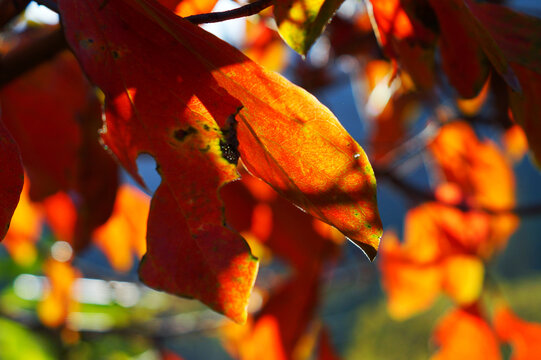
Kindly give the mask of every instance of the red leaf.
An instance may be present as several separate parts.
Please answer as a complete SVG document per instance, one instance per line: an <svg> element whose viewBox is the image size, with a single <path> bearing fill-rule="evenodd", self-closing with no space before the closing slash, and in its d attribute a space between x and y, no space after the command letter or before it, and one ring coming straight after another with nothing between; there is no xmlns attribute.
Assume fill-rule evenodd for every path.
<svg viewBox="0 0 541 360"><path fill-rule="evenodd" d="M426 5L418 1L404 0L370 0L371 5L368 9L373 20L374 31L380 44L388 57L398 60L406 71L410 74L417 85L425 89L431 88L434 82L434 50L435 34L417 18L414 10L419 10Z"/></svg>
<svg viewBox="0 0 541 360"><path fill-rule="evenodd" d="M242 323L246 320L247 295L251 290L257 270L257 260L251 256L242 238L237 234L219 224L203 223L195 237L191 231L169 188L161 185L152 199L148 223L147 242L147 253L143 258L140 270L141 279L150 286L188 297L195 297L215 310L224 314L236 321ZM170 237L173 233L175 238Z"/></svg>
<svg viewBox="0 0 541 360"><path fill-rule="evenodd" d="M156 158L163 181L155 196L156 205L151 210L150 219L157 219L152 213L161 206L176 206L168 211L185 218L192 240L197 242L217 234L228 238L216 240L218 244L228 244L227 248L216 250L233 262L239 253L228 249L244 248L246 266L255 271L249 252L239 236L223 228L222 204L217 194L218 187L238 177L234 164L238 156L235 135L235 117L242 103L237 130L240 152L248 168L312 214L338 227L360 245L373 257L379 240L381 226L375 203L375 182L372 171L363 151L345 131L333 115L310 95L275 74L266 72L235 49L197 27L173 15L150 0L108 2L102 9L94 2L60 2L68 39L91 79L101 87L106 96L106 131L103 136L105 142L133 176L137 176L135 158L142 152L147 152ZM148 241L174 241L171 234L160 239L153 235L149 224ZM248 273L243 280L251 285L254 273ZM171 200L158 199L162 194L174 196ZM148 262L153 255L153 245L149 244ZM301 148L304 153L293 156Z"/></svg>
<svg viewBox="0 0 541 360"><path fill-rule="evenodd" d="M114 203L118 179L118 169L116 163L98 142L98 129L101 123L101 106L93 88L83 74L76 60L70 52L64 52L8 84L0 91L0 104L2 108L3 118L20 146L22 158L30 181L30 196L33 201L40 201L60 191L71 192L75 195L77 215L75 222L68 226L73 229L69 234L64 231L65 240L71 242L76 251L82 250L88 244L92 230L104 223L111 214ZM19 35L23 42L37 33L51 31L51 28L39 28L32 33Z"/></svg>
<svg viewBox="0 0 541 360"><path fill-rule="evenodd" d="M19 199L23 186L23 169L20 161L20 157L17 145L5 127L0 118L0 179L2 179L0 190L0 202L2 205L0 211L0 241L5 237L8 230L11 219L19 201Z"/></svg>
<svg viewBox="0 0 541 360"><path fill-rule="evenodd" d="M466 7L462 0L430 0L430 3L437 16L441 33L440 42L440 48L442 56L442 65L451 83L457 90L462 97L471 98L478 94L487 79L490 69L482 47L479 46L478 41L474 35L476 30L474 19Z"/></svg>
<svg viewBox="0 0 541 360"><path fill-rule="evenodd" d="M474 14L490 33L510 63L520 82L523 93L519 93L512 87L515 92L509 90L510 104L514 118L517 122L523 128L528 139L529 144L538 164L541 162L541 142L538 137L541 132L540 114L538 103L538 99L541 88L541 53L538 42L538 35L541 30L541 20L535 17L519 13L505 7L492 4L472 4L471 7Z"/></svg>

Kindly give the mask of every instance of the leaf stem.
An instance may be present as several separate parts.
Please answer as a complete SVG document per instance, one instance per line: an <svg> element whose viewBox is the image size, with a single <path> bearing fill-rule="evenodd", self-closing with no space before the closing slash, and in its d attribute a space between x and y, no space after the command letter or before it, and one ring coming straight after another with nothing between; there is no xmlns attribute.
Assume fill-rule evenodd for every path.
<svg viewBox="0 0 541 360"><path fill-rule="evenodd" d="M195 24L214 23L252 15L256 14L269 7L273 4L273 0L258 0L254 2L235 9L230 10L221 12L208 13L189 16L185 18L187 20Z"/></svg>

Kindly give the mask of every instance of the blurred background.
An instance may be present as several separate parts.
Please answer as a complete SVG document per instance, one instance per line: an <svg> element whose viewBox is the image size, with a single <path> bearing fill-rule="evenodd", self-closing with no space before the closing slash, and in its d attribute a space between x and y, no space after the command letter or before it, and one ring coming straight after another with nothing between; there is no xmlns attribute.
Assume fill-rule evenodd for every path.
<svg viewBox="0 0 541 360"><path fill-rule="evenodd" d="M492 121L498 97L489 91L473 105L462 105L448 82L439 74L437 91L427 94L413 91L407 75L393 76L393 68L379 48L362 1L345 0L332 21L305 58L295 53L279 38L269 14L202 26L242 50L259 63L281 73L313 94L334 113L351 135L363 146L374 166L378 183L378 205L385 230L404 242L406 213L417 206L436 200L442 174L434 169L435 161L427 145L437 137L442 126L464 118L482 142L487 142L501 153L512 174L515 208L521 209L516 226L502 246L483 259L485 285L484 298L497 291L521 318L531 322L541 322L541 191L541 174L519 145L510 145L508 129ZM130 233L118 236L120 225L106 223L87 248L73 256L73 246L62 237L51 212L62 220L63 213L51 204L49 214L42 219L26 194L22 199L12 224L11 239L0 244L0 359L226 359L249 358L243 349L250 340L243 329L194 300L183 299L150 289L139 281L137 273L138 259L144 252L144 227L132 224ZM388 296L381 270L383 265L379 256L372 264L353 243L335 239L336 248L323 264L315 299L302 300L314 307L314 312L295 341L294 352L285 357L297 359L365 359L427 359L438 350L432 332L440 319L455 306L456 300L444 291L423 308L399 319L388 310ZM144 225L151 195L161 181L151 156L140 156L139 169L148 189L142 189L124 172L120 173L121 193L117 194L114 217L116 222L131 222ZM263 261L248 310L255 318L274 294L287 285L292 272L290 265L261 244L248 240L254 251ZM56 14L32 2L21 17L10 24L12 32L21 33L30 28L59 23ZM541 17L541 4L535 0L499 1L529 15ZM277 312L297 311L298 294L291 292L276 301ZM239 6L234 1L219 0L214 12ZM510 345L501 344L504 357L510 357ZM125 215L134 207L138 209L137 214ZM9 39L5 33L1 39L5 44ZM111 240L128 236L130 240Z"/></svg>

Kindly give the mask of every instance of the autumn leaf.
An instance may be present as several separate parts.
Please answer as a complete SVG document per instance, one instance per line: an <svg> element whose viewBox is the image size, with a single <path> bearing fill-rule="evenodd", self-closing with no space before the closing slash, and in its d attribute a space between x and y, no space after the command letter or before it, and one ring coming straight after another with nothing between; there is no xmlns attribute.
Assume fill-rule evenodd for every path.
<svg viewBox="0 0 541 360"><path fill-rule="evenodd" d="M0 90L0 104L2 108L2 117L21 149L21 155L30 183L30 198L34 201L40 201L59 192L72 192L77 197L76 216L75 222L70 225L73 229L69 236L64 230L65 240L71 242L75 251L80 251L89 243L91 231L105 222L112 212L118 181L118 169L116 163L98 142L98 129L101 124L101 105L93 88L83 74L74 56L66 51L11 82ZM19 35L23 43L37 34L53 31L49 26Z"/></svg>
<svg viewBox="0 0 541 360"><path fill-rule="evenodd" d="M57 327L65 323L69 314L78 308L78 304L73 297L73 287L76 280L81 277L79 271L72 267L70 263L57 261L49 258L44 265L44 271L49 281L49 287L42 300L38 305L37 313L40 319L43 324L49 327Z"/></svg>
<svg viewBox="0 0 541 360"><path fill-rule="evenodd" d="M0 240L4 239L8 230L13 214L19 201L19 197L23 187L23 171L20 159L19 151L17 145L9 133L0 119L0 160L2 164L0 168L0 175L2 180L2 184L0 192L0 201L2 205L0 212Z"/></svg>
<svg viewBox="0 0 541 360"><path fill-rule="evenodd" d="M370 15L374 32L380 45L388 57L399 61L402 66L411 76L416 84L423 89L430 89L434 83L434 46L437 37L432 30L426 26L422 20L417 17L416 11L427 13L420 10L427 5L409 0L405 1L399 0L370 0L367 9Z"/></svg>
<svg viewBox="0 0 541 360"><path fill-rule="evenodd" d="M431 0L429 1L437 17L441 33L440 38L440 49L442 57L442 66L452 84L462 97L471 98L479 93L489 74L490 68L488 65L488 61L483 50L475 36L471 36L477 31L476 24L473 17L462 0Z"/></svg>
<svg viewBox="0 0 541 360"><path fill-rule="evenodd" d="M525 131L531 150L538 164L541 158L541 143L538 139L538 134L541 133L537 100L540 89L541 77L541 55L538 35L541 28L541 22L538 18L516 12L509 8L493 4L478 4L469 2L470 8L478 20L489 32L509 63L520 83L521 91L510 85L509 93L510 105L515 120Z"/></svg>
<svg viewBox="0 0 541 360"><path fill-rule="evenodd" d="M439 322L433 335L435 343L440 346L439 351L431 357L431 360L474 359L499 360L501 356L498 342L495 335L490 327L483 318L474 311L469 311L462 309L457 309L448 314Z"/></svg>
<svg viewBox="0 0 541 360"><path fill-rule="evenodd" d="M489 141L480 141L470 125L463 121L456 121L443 126L438 134L429 145L429 149L444 172L446 180L458 184L474 206L479 206L497 210L509 210L515 205L515 183L514 174L510 165L499 148L493 143ZM492 179L498 178L497 182Z"/></svg>
<svg viewBox="0 0 541 360"><path fill-rule="evenodd" d="M136 2L115 1L100 9L95 3L79 2L75 3L59 2L65 23L67 37L89 76L106 94L106 130L102 135L104 141L130 173L138 179L135 160L142 151L154 156L159 166L162 182L153 199L149 223L148 252L143 262L141 276L147 283L166 290L171 287L170 281L186 282L187 292L175 285L175 293L200 297L201 293L191 293L194 279L163 275L177 272L177 265L158 265L163 260L154 250L177 246L179 252L185 253L185 249L204 242L199 248L211 249L220 255L219 271L224 271L225 284L234 280L226 275L230 269L244 290L231 297L219 295L214 287L196 290L206 292L206 301L222 312L226 305L211 297L238 299L237 307L227 314L240 321L255 274L256 265L241 237L223 227L222 205L216 190L225 183L238 178L235 165L238 155L234 138L236 126L240 154L250 170L311 213L336 226L360 245L373 257L379 240L380 223L375 206L375 182L370 166L362 150L346 132L333 115L310 95L275 74L266 72L229 45L165 10L153 2L140 0ZM178 227L188 227L174 232L159 232L153 221L163 222L172 216L159 219L152 212L175 214L181 218ZM175 245L173 233L189 235L181 239L194 245ZM303 149L303 156L292 156L299 149ZM288 102L278 101L287 92ZM171 248L161 255L170 258ZM244 273L234 271L239 263ZM169 242L157 246L153 242ZM95 15L81 17L81 13ZM212 261L204 262L212 268ZM227 288L218 284L224 292Z"/></svg>
<svg viewBox="0 0 541 360"><path fill-rule="evenodd" d="M40 237L42 232L43 218L43 213L37 204L31 202L29 196L29 181L26 179L16 208L11 219L11 225L2 243L14 261L19 264L24 265L30 265L37 259L37 253L36 244Z"/></svg>
<svg viewBox="0 0 541 360"><path fill-rule="evenodd" d="M509 307L500 305L497 309L494 316L494 324L495 330L498 336L502 341L510 343L513 349L511 360L532 360L541 358L541 324L537 323L526 322L515 315Z"/></svg>
<svg viewBox="0 0 541 360"><path fill-rule="evenodd" d="M267 350L271 344L288 358L292 356L314 317L317 304L322 264L336 256L338 244L335 240L336 233L330 230L330 226L313 218L279 196L265 182L244 173L242 180L224 186L220 191L226 205L226 218L230 224L248 238L253 238L269 249L272 255L283 260L292 267L292 276L277 289L272 289L267 302L250 326L250 331L239 339L230 340L231 346L242 355L241 359L275 359Z"/></svg>
<svg viewBox="0 0 541 360"><path fill-rule="evenodd" d="M388 296L388 306L391 316L400 319L407 318L430 307L438 295L443 292L460 305L468 305L478 299L483 288L484 270L483 259L487 259L504 245L510 234L500 229L509 224L500 224L499 219L483 212L471 211L462 211L454 207L433 202L421 205L409 211L405 219L404 242L400 243L392 233L385 236L381 252L380 267L383 275L382 282Z"/></svg>
<svg viewBox="0 0 541 360"><path fill-rule="evenodd" d="M105 224L95 230L93 234L94 243L103 251L113 268L121 272L129 271L132 267L133 263L133 254L140 258L143 256L146 250L146 222L148 215L150 202L148 196L133 186L123 185L119 188L113 214Z"/></svg>
<svg viewBox="0 0 541 360"><path fill-rule="evenodd" d="M279 33L284 39L288 45L301 55L306 55L308 51L323 31L325 27L344 0L284 0L275 2L274 11L274 15L278 28Z"/></svg>

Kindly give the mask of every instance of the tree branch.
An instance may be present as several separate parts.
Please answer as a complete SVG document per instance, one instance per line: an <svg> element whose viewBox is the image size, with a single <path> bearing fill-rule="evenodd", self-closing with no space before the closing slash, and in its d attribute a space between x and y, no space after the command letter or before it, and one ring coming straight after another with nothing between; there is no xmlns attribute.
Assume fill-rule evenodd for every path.
<svg viewBox="0 0 541 360"><path fill-rule="evenodd" d="M0 58L0 88L4 86L21 75L46 61L51 59L57 54L63 50L68 48L62 29L59 27L53 31L43 35L28 43L12 50L4 56Z"/></svg>
<svg viewBox="0 0 541 360"><path fill-rule="evenodd" d="M0 28L4 26L23 11L31 0L0 0Z"/></svg>
<svg viewBox="0 0 541 360"><path fill-rule="evenodd" d="M252 15L256 14L269 7L273 4L273 0L258 0L254 2L238 8L226 11L220 12L201 14L188 16L185 19L195 24L214 23Z"/></svg>
<svg viewBox="0 0 541 360"><path fill-rule="evenodd" d="M518 206L508 209L495 209L483 207L473 207L466 204L451 204L438 200L433 192L420 188L400 178L390 170L385 169L381 169L374 167L374 170L376 177L385 179L410 198L420 202L440 202L447 206L454 207L463 211L472 211L470 210L481 211L491 215L506 214L514 214L521 217L532 216L537 216L541 215L541 204L526 205Z"/></svg>

